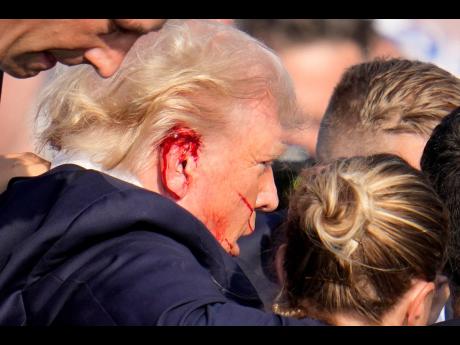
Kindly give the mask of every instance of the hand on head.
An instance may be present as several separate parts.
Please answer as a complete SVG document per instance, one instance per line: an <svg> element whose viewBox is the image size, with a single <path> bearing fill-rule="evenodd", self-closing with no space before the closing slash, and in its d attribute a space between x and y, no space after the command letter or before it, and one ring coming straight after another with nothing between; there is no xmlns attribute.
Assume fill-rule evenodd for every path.
<svg viewBox="0 0 460 345"><path fill-rule="evenodd" d="M111 77L121 64L125 55L140 36L151 31L159 30L166 20L162 19L71 19L61 19L57 20L0 20L0 67L7 73L18 78L25 78L33 76L44 70L50 69L58 62L68 65L74 65L84 63L88 63L94 66L98 73L103 77Z"/></svg>

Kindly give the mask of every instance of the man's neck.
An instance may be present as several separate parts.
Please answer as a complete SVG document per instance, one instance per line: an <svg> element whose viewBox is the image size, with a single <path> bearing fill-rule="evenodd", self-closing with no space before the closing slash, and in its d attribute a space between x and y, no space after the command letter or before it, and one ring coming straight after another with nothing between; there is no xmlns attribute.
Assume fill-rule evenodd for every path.
<svg viewBox="0 0 460 345"><path fill-rule="evenodd" d="M369 323L364 321L364 320L345 314L335 314L332 318L333 320L333 324L339 326L365 326L372 325Z"/></svg>

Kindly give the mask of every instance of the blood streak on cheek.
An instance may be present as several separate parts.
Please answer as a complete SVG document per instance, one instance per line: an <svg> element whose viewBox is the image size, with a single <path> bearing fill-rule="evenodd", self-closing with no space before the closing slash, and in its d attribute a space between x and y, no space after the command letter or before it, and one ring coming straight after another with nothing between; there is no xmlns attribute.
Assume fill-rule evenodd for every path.
<svg viewBox="0 0 460 345"><path fill-rule="evenodd" d="M249 209L251 211L250 215L248 219L248 225L251 232L254 232L254 229L252 225L251 224L251 220L253 212L254 214L254 209L245 197L240 193L238 193L238 194L243 202Z"/></svg>
<svg viewBox="0 0 460 345"><path fill-rule="evenodd" d="M171 129L170 133L163 141L160 146L162 149L162 157L161 176L163 184L170 194L176 199L181 199L175 192L168 188L168 185L166 177L167 165L167 156L173 147L180 151L179 160L181 163L186 161L187 154L190 154L196 163L198 159L198 150L201 145L201 137L194 131L188 128L175 126Z"/></svg>

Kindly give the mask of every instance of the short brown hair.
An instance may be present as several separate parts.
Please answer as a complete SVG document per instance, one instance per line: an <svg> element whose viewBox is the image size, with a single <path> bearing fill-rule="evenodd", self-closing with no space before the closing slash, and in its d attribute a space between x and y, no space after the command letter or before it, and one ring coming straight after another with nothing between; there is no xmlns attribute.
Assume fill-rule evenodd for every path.
<svg viewBox="0 0 460 345"><path fill-rule="evenodd" d="M374 138L376 133L411 133L429 137L432 131L442 118L460 105L460 80L448 72L433 64L414 60L400 59L376 59L376 60L352 66L344 74L333 92L319 131L317 149L317 157L322 161L332 158L336 145L352 144L360 139L358 145L362 145L362 140ZM340 135L341 143L336 140Z"/></svg>
<svg viewBox="0 0 460 345"><path fill-rule="evenodd" d="M448 236L448 224L446 212L442 203L422 173L411 167L399 157L386 153L372 156L342 159L321 167L307 169L301 177L291 199L285 228L287 245L283 265L285 275L283 293L277 309L279 313L297 317L311 316L331 322L330 318L336 312L351 313L377 324L384 314L391 309L411 286L411 280L416 278L434 282L437 273L441 273L445 261Z"/></svg>

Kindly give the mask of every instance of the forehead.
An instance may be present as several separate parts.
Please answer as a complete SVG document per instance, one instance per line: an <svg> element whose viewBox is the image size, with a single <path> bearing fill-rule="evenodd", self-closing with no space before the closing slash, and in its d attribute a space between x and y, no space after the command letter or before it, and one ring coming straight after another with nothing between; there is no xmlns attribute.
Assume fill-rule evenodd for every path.
<svg viewBox="0 0 460 345"><path fill-rule="evenodd" d="M234 139L237 140L241 147L251 151L252 155L263 156L273 159L267 156L278 156L283 152L284 148L283 140L284 140L286 133L280 123L275 102L268 100L250 102L241 105L235 108L232 115L232 123Z"/></svg>

